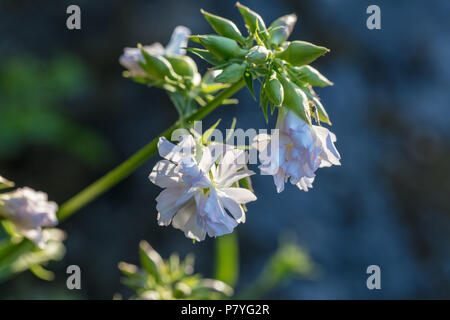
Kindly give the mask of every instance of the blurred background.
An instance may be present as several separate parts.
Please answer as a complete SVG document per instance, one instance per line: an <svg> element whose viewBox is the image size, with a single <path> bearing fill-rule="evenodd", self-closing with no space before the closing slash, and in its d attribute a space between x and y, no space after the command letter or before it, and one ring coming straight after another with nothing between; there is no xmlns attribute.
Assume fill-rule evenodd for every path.
<svg viewBox="0 0 450 320"><path fill-rule="evenodd" d="M238 289L252 282L276 249L281 234L292 234L316 264L315 276L308 279L295 279L263 297L279 299L329 299L450 298L450 63L450 1L429 1L245 0L244 4L260 13L267 24L282 15L295 12L300 18L290 38L309 41L330 48L332 52L312 63L336 85L317 90L334 124L332 128L338 138L337 147L342 156L342 167L320 169L313 188L307 194L291 186L277 195L271 177L255 175L253 181L258 201L248 206L247 222L237 228L240 244L241 270ZM122 77L118 59L124 47L156 42L167 43L175 25L186 25L195 33L212 33L199 8L232 19L244 33L244 24L233 1L192 0L98 1L4 1L0 2L0 173L18 184L46 191L52 200L62 203L129 156L176 120L176 111L163 91L134 83ZM50 298L111 299L115 293L127 294L127 290L120 282L119 261L138 262L138 241L145 239L166 258L175 250L183 256L190 252L196 254L196 271L211 278L214 265L214 240L193 244L178 230L156 226L155 199L160 189L148 181L147 176L159 158L155 156L130 177L59 226L70 235L66 241L67 253L63 260L48 265L57 274L54 282L45 282L26 272L0 285L0 298ZM204 120L204 128L211 125L220 117L223 130L237 117L239 128L266 128L263 115L248 91L244 89L238 93L239 105L222 106ZM82 271L82 290L66 290L66 266L78 264ZM82 30L66 29L66 7L75 3L81 7ZM366 8L373 3L381 7L381 30L368 30ZM366 268L373 263L381 267L381 290L368 290ZM207 65L197 60L203 71Z"/></svg>

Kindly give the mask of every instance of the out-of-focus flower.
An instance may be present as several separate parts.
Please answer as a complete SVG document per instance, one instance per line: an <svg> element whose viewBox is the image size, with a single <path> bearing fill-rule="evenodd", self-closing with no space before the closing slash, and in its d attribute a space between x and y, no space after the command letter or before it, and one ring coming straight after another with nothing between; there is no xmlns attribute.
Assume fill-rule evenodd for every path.
<svg viewBox="0 0 450 320"><path fill-rule="evenodd" d="M276 127L279 131L273 135L258 135L255 139L255 146L260 152L260 166L261 174L269 175L273 175L275 184L278 192L284 191L284 185L290 178L290 182L295 185L301 190L308 191L312 186L315 176L315 172L318 168L327 167L334 165L340 165L340 155L335 146L336 136L326 128L314 125L311 126L296 115L296 114L289 110L286 114L280 114Z"/></svg>
<svg viewBox="0 0 450 320"><path fill-rule="evenodd" d="M47 194L42 192L38 192L28 187L24 187L8 193L0 194L0 216L11 221L15 227L15 231L20 234L36 243L38 247L42 248L45 243L45 239L43 231L43 227L50 227L55 226L58 222L56 215L58 207L55 202L48 201Z"/></svg>
<svg viewBox="0 0 450 320"><path fill-rule="evenodd" d="M141 48L151 56L176 55L185 55L186 51L184 48L187 46L187 38L191 33L189 28L182 26L177 26L172 33L171 39L165 49L162 44L158 42L151 45L144 46ZM139 64L139 62L144 62L144 58L140 49L138 48L130 48L128 47L124 49L124 54L120 57L119 61L121 65L128 69L132 77L145 77L146 74Z"/></svg>
<svg viewBox="0 0 450 320"><path fill-rule="evenodd" d="M203 278L200 274L194 274L194 256L190 254L183 260L174 252L168 259L163 259L147 242L142 241L139 246L139 252L141 263L141 268L135 265L123 262L119 262L119 268L125 276L122 280L123 283L133 289L136 293L131 299L158 300L169 300L178 299L189 300L193 299L204 300L214 300L229 297L233 294L233 289L225 283L219 280Z"/></svg>
<svg viewBox="0 0 450 320"><path fill-rule="evenodd" d="M220 236L232 232L238 223L245 222L245 213L242 205L256 199L255 195L247 189L232 186L241 179L254 174L252 171L244 169L246 155L245 151L232 148L230 146L222 148L206 147L195 141L191 135L183 135L178 145L174 145L164 138L160 138L158 145L160 155L168 160L160 160L155 166L149 177L150 181L164 189L157 198L158 224L166 226L171 223L174 227L183 231L187 237L200 241L204 239L207 233L210 237Z"/></svg>

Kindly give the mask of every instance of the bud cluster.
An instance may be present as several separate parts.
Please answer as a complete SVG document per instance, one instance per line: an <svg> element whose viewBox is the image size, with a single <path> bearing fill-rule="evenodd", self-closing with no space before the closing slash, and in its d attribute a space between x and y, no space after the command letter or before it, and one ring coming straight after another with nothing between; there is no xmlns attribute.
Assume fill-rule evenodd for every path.
<svg viewBox="0 0 450 320"><path fill-rule="evenodd" d="M189 36L190 40L203 46L203 48L187 48L192 52L208 62L214 65L214 70L223 70L214 80L221 83L234 83L244 78L249 89L254 96L253 85L253 80L262 78L262 83L260 95L260 103L267 121L267 108L269 104L272 114L277 106L291 110L307 123L312 124L312 117L318 122L331 123L327 113L313 89L314 86L324 87L333 84L317 70L309 65L319 57L330 51L327 48L303 41L287 41L298 18L294 13L280 17L267 27L260 15L238 2L236 5L244 20L249 34L244 37L238 27L231 20L200 10L217 34L213 35L199 35Z"/></svg>

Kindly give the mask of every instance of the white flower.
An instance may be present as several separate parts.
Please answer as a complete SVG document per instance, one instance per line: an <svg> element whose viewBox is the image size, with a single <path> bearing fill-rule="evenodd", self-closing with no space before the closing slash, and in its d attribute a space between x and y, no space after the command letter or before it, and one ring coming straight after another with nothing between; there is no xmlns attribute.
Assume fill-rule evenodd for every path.
<svg viewBox="0 0 450 320"><path fill-rule="evenodd" d="M24 188L20 188L12 192L0 194L0 216L9 220L13 223L17 232L27 238L35 242L38 247L43 247L45 241L43 233L43 227L50 227L55 226L58 222L56 215L58 207L56 203L48 201L47 194L42 192L38 192L30 188L26 187Z"/></svg>
<svg viewBox="0 0 450 320"><path fill-rule="evenodd" d="M308 191L312 186L315 176L315 172L318 168L327 167L334 165L340 165L340 156L334 145L336 140L336 136L326 128L314 125L310 126L290 110L286 115L280 114L276 127L279 131L275 134L271 136L267 135L258 135L255 139L259 153L261 174L269 175L273 175L275 184L278 192L284 191L284 185L290 178L290 182L295 185L301 190Z"/></svg>
<svg viewBox="0 0 450 320"><path fill-rule="evenodd" d="M191 33L189 28L182 26L177 26L172 33L171 39L165 49L162 44L158 42L151 45L143 46L143 50L144 50L153 56L172 55L185 55L186 53L185 47L187 46L187 38ZM124 54L120 57L119 61L121 65L128 69L132 77L145 77L146 73L142 69L139 63L145 61L139 48L130 48L128 47L124 49Z"/></svg>
<svg viewBox="0 0 450 320"><path fill-rule="evenodd" d="M245 213L241 205L256 200L256 196L248 189L231 186L241 179L253 175L252 171L244 169L246 153L242 150L237 150L230 147L221 148L205 147L195 141L191 135L183 135L178 145L174 145L164 138L160 138L158 145L160 155L168 160L160 160L155 166L149 177L150 181L165 189L157 196L158 224L166 226L171 223L174 227L183 231L187 237L199 241L204 240L206 234L213 237L231 233L238 223L245 222Z"/></svg>

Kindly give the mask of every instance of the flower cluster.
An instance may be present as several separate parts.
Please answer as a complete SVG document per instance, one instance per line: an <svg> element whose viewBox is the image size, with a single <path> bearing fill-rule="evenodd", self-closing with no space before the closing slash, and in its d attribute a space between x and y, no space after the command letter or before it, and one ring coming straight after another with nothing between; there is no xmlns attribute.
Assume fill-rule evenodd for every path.
<svg viewBox="0 0 450 320"><path fill-rule="evenodd" d="M297 20L296 14L282 16L267 26L261 16L238 2L237 7L244 20L248 32L246 37L231 20L200 10L217 34L191 36L188 29L177 26L169 46L164 48L159 44L131 49L127 48L120 61L128 70L128 75L137 81L166 88L180 115L181 126L190 127L184 120L198 108L188 104L193 101L201 107L204 101L211 101L213 97L209 93L243 82L256 98L252 82L257 78L261 83L259 102L266 120L277 111L278 119L273 135L261 134L255 137L251 146L259 151L260 171L262 175L272 175L277 192L282 192L287 181L304 191L311 189L318 168L340 165L340 155L335 146L336 136L321 124L332 125L329 116L313 88L334 85L310 64L330 50L304 41L287 41ZM246 169L245 162L238 159L247 157L245 151L227 145L217 146L205 144L195 135L187 134L182 136L178 146L161 137L158 146L160 155L166 159L157 163L149 177L152 182L164 189L157 198L158 224L166 226L170 224L183 231L187 237L197 240L203 240L207 234L212 237L230 233L240 223L245 221L245 204L256 199L251 189L239 187L239 181L246 181L253 172ZM187 38L203 47L186 49L213 65L214 76L201 78L193 61L183 53Z"/></svg>
<svg viewBox="0 0 450 320"><path fill-rule="evenodd" d="M58 222L56 215L58 207L55 202L48 201L47 194L39 192L27 187L23 187L10 192L0 194L0 218L6 219L13 223L15 232L33 241L37 246L41 248L45 245L46 239L46 233L43 232L45 227L51 227L56 226ZM6 182L7 180L0 177L0 181ZM13 185L9 182L9 186Z"/></svg>
<svg viewBox="0 0 450 320"><path fill-rule="evenodd" d="M165 189L157 196L158 224L165 226L171 224L176 228L184 231L186 237L199 241L204 240L207 233L210 237L220 236L232 232L238 223L245 222L245 214L243 204L256 200L256 196L249 190L238 186L239 181L253 174L253 172L245 169L246 152L226 145L216 145L204 146L200 141L196 141L192 135L183 135L179 144L175 145L171 143L164 137L160 138L158 145L160 155L167 160L158 161L149 177L150 181Z"/></svg>

